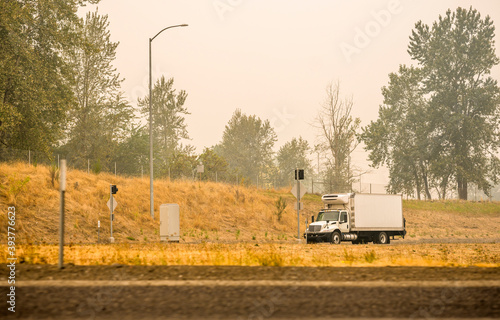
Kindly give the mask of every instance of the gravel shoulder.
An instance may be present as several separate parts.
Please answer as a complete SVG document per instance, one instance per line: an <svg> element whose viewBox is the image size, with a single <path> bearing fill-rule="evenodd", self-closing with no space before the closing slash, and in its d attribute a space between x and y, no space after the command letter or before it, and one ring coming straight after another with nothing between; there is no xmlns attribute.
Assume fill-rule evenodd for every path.
<svg viewBox="0 0 500 320"><path fill-rule="evenodd" d="M117 264L109 266L84 266L66 265L64 269L60 270L54 265L36 265L22 264L16 266L16 280L139 280L254 280L287 280L310 281L318 280L325 281L445 281L485 280L500 280L500 268L460 267L280 267L240 266L134 266ZM9 270L4 263L0 268L0 281L6 281Z"/></svg>

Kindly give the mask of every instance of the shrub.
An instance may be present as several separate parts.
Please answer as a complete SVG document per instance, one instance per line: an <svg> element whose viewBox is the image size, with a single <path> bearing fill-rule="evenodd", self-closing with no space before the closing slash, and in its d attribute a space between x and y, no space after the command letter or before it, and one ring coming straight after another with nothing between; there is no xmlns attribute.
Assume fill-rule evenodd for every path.
<svg viewBox="0 0 500 320"><path fill-rule="evenodd" d="M31 179L29 176L23 179L17 179L16 175L9 177L4 185L0 185L0 189L5 197L7 201L8 205L9 204L15 205L17 196L22 192L28 183Z"/></svg>
<svg viewBox="0 0 500 320"><path fill-rule="evenodd" d="M373 263L376 259L376 255L374 251L372 250L369 252L365 253L364 257L367 262L369 263Z"/></svg>
<svg viewBox="0 0 500 320"><path fill-rule="evenodd" d="M54 164L49 167L49 172L51 180L52 187L55 187L55 182L59 180L59 168Z"/></svg>
<svg viewBox="0 0 500 320"><path fill-rule="evenodd" d="M280 196L276 202L275 203L276 210L275 213L278 219L278 221L281 221L282 216L284 211L285 211L287 205L285 200Z"/></svg>
<svg viewBox="0 0 500 320"><path fill-rule="evenodd" d="M99 158L96 163L93 165L92 170L94 174L99 174L101 172L102 168L101 162Z"/></svg>

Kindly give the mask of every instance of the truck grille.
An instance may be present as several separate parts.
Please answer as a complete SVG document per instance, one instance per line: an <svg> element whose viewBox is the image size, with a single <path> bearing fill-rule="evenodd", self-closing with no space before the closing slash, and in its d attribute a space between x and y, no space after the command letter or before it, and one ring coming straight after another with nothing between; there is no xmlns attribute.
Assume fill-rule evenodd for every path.
<svg viewBox="0 0 500 320"><path fill-rule="evenodd" d="M321 230L321 226L319 225L312 225L314 226L310 226L309 229L310 232L319 232Z"/></svg>

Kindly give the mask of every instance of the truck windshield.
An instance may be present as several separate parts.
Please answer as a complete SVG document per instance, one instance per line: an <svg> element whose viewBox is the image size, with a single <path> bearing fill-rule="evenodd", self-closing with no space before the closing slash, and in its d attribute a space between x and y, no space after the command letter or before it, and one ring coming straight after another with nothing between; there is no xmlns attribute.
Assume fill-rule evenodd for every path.
<svg viewBox="0 0 500 320"><path fill-rule="evenodd" d="M339 217L339 211L328 211L326 212L319 212L317 219L317 221L338 221Z"/></svg>

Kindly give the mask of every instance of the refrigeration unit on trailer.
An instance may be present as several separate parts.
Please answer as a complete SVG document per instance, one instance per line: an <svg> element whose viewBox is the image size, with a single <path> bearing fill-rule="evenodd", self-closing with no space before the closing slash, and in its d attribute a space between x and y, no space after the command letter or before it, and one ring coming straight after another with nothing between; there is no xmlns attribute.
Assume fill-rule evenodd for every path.
<svg viewBox="0 0 500 320"><path fill-rule="evenodd" d="M386 244L390 243L391 237L400 236L406 236L405 221L402 210L402 195L364 194L348 193L346 194L329 194L321 196L325 207L318 214L315 222L312 216L313 221L306 230L304 236L308 243L322 241L326 241L338 244L344 241L350 241L354 244L373 242L373 243Z"/></svg>

